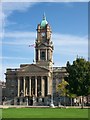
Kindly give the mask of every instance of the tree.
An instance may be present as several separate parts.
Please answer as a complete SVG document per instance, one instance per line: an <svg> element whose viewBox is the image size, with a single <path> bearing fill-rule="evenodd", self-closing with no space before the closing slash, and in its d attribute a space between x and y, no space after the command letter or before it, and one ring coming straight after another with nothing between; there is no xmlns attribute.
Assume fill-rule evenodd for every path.
<svg viewBox="0 0 90 120"><path fill-rule="evenodd" d="M78 96L82 96L82 108L83 106L83 96L86 96L90 94L90 62L85 60L86 59L81 58L77 58L75 61L74 60L72 65L68 62L67 61L67 65L66 69L69 74L68 77L65 78L65 79L69 84L68 89L70 93L75 94Z"/></svg>
<svg viewBox="0 0 90 120"><path fill-rule="evenodd" d="M60 95L64 97L64 107L66 102L65 100L66 94L67 96L68 91L66 87L68 84L68 82L63 79L62 80L61 82L58 86L58 90L60 90Z"/></svg>

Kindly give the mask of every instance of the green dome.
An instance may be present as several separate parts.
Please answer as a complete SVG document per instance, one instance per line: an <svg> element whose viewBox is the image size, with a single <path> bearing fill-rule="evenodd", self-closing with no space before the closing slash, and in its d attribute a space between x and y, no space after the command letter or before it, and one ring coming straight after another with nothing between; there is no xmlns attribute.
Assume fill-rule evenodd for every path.
<svg viewBox="0 0 90 120"><path fill-rule="evenodd" d="M41 27L45 27L46 26L48 22L46 20L42 20L41 25Z"/></svg>
<svg viewBox="0 0 90 120"><path fill-rule="evenodd" d="M43 20L42 20L40 25L42 26L40 27L45 27L48 23L46 19L45 15L43 15Z"/></svg>

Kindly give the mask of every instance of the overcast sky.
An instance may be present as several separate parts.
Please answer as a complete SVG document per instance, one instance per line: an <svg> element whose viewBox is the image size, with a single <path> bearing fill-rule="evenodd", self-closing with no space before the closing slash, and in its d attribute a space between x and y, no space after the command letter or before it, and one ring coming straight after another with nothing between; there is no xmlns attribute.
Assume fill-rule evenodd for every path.
<svg viewBox="0 0 90 120"><path fill-rule="evenodd" d="M1 61L3 58L2 65L2 75L0 76L0 80L4 80L5 76L4 75L6 68L17 68L21 64L27 63L31 64L33 62L34 56L34 47L29 47L29 45L31 45L35 43L36 35L36 29L38 24L42 21L43 13L45 12L47 20L50 25L52 29L52 39L54 46L53 61L54 59L54 66L61 66L59 67L65 66L67 61L70 61L72 64L72 61L76 59L77 55L86 59L88 59L88 3L86 2L58 2L57 3L53 2L25 2L15 2L11 3L9 2L5 2L3 3L2 4L2 10L0 10L0 21L1 23L3 19L3 23L0 26L0 27L4 28L1 30L0 28L0 36L2 39L2 41L0 41L0 46L2 46L2 54L0 57Z"/></svg>

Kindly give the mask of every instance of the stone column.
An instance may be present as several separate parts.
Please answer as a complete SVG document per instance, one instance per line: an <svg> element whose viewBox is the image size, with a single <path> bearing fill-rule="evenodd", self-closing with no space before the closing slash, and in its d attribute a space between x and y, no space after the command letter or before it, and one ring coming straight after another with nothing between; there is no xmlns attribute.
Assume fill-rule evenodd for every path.
<svg viewBox="0 0 90 120"><path fill-rule="evenodd" d="M37 77L35 77L35 95L37 98Z"/></svg>
<svg viewBox="0 0 90 120"><path fill-rule="evenodd" d="M20 78L18 76L18 98L20 95Z"/></svg>
<svg viewBox="0 0 90 120"><path fill-rule="evenodd" d="M31 77L29 77L29 96L31 96Z"/></svg>
<svg viewBox="0 0 90 120"><path fill-rule="evenodd" d="M44 81L43 77L41 77L41 89L42 97L46 96L45 95L45 92Z"/></svg>
<svg viewBox="0 0 90 120"><path fill-rule="evenodd" d="M47 48L46 50L46 62L47 60Z"/></svg>
<svg viewBox="0 0 90 120"><path fill-rule="evenodd" d="M50 95L50 89L51 89L49 80L49 76L47 76L47 95Z"/></svg>
<svg viewBox="0 0 90 120"><path fill-rule="evenodd" d="M40 50L38 48L38 61L40 61Z"/></svg>
<svg viewBox="0 0 90 120"><path fill-rule="evenodd" d="M23 87L24 91L24 98L26 93L25 88L25 77L23 77L24 81L24 87L23 85L24 89Z"/></svg>
<svg viewBox="0 0 90 120"><path fill-rule="evenodd" d="M48 50L48 60L50 60L50 50Z"/></svg>

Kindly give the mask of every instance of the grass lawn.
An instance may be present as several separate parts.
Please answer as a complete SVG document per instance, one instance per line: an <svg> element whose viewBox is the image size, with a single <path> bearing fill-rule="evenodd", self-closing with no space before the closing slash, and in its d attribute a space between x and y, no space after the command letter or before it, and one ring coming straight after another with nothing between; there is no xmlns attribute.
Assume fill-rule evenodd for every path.
<svg viewBox="0 0 90 120"><path fill-rule="evenodd" d="M68 109L62 108L63 109L57 108L9 108L5 109L2 109L2 117L5 118L88 118L88 109L73 108L66 108Z"/></svg>

